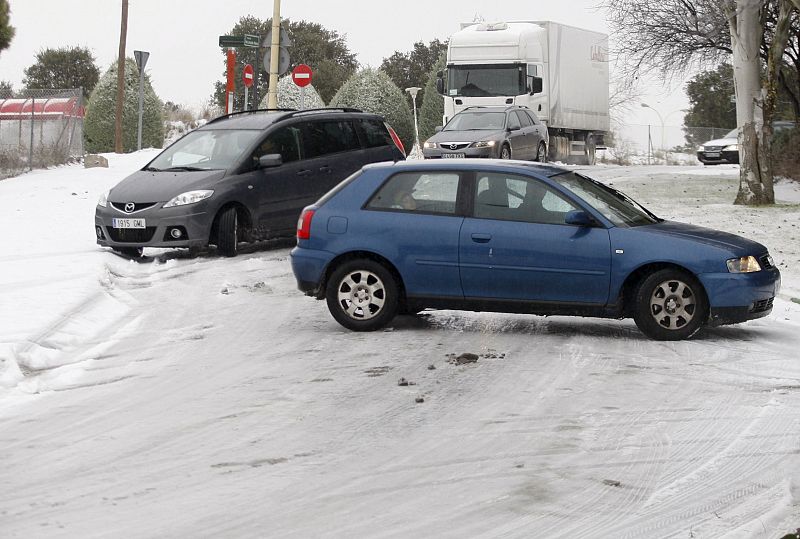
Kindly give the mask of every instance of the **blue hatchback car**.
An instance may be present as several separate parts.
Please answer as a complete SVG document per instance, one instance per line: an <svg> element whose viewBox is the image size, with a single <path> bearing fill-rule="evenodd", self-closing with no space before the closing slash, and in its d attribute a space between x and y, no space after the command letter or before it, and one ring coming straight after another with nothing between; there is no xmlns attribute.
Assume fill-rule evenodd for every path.
<svg viewBox="0 0 800 539"><path fill-rule="evenodd" d="M643 334L662 341L690 338L701 326L736 323L769 315L781 278L765 246L732 234L661 219L620 192L571 169L523 162L467 159L461 160L384 163L366 166L303 211L298 222L298 243L291 253L292 266L300 291L326 301L333 318L352 331L372 331L387 325L397 314L414 313L426 308L617 318L632 317Z"/></svg>

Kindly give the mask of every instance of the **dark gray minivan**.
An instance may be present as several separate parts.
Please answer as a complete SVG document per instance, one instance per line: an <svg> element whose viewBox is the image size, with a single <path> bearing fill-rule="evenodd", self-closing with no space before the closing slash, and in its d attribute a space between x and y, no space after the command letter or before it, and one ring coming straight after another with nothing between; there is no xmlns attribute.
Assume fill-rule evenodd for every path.
<svg viewBox="0 0 800 539"><path fill-rule="evenodd" d="M405 154L401 141L381 116L352 109L334 109L249 111L220 117L189 133L171 145L143 168L126 178L101 197L96 208L95 229L98 245L110 247L128 256L141 256L144 247L180 247L197 248L214 244L224 256L236 256L239 242L294 235L300 211L367 163L404 160Z"/></svg>

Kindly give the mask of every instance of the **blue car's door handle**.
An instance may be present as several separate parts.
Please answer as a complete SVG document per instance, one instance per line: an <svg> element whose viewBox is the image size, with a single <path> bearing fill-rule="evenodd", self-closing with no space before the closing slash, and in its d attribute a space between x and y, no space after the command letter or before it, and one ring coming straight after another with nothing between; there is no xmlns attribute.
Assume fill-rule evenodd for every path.
<svg viewBox="0 0 800 539"><path fill-rule="evenodd" d="M489 234L484 234L472 233L471 237L474 242L481 243L488 243L491 239L492 236Z"/></svg>

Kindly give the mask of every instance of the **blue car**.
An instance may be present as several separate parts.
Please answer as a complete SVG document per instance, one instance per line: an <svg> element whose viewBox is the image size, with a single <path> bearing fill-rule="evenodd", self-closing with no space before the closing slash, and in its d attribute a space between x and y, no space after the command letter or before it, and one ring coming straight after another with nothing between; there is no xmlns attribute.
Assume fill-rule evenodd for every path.
<svg viewBox="0 0 800 539"><path fill-rule="evenodd" d="M688 339L704 325L732 324L769 315L780 284L780 274L764 245L732 234L661 219L622 193L576 171L555 166L511 161L469 159L384 163L365 166L303 211L298 221L297 244L290 255L299 290L318 299L325 299L333 317L344 327L357 331L373 331L386 325L398 314L411 314L426 308L616 318L632 317L642 333L656 340Z"/></svg>

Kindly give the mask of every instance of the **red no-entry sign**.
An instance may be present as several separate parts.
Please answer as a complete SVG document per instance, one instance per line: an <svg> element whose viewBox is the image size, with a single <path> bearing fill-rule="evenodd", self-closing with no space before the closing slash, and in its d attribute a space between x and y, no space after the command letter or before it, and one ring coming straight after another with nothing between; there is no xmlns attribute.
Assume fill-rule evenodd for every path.
<svg viewBox="0 0 800 539"><path fill-rule="evenodd" d="M304 64L300 64L296 66L292 72L292 79L295 84L299 87L304 87L310 84L312 79L312 70L308 65Z"/></svg>
<svg viewBox="0 0 800 539"><path fill-rule="evenodd" d="M252 65L246 64L243 68L242 75L245 86L248 87L252 86L254 79L254 70Z"/></svg>

